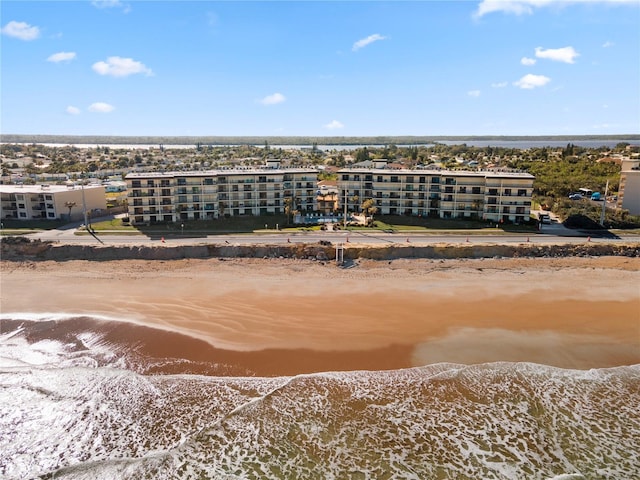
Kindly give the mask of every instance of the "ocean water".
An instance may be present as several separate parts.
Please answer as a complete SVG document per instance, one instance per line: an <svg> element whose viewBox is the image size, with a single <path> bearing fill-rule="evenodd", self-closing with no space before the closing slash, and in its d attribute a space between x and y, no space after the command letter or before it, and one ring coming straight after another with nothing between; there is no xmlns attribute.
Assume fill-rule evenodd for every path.
<svg viewBox="0 0 640 480"><path fill-rule="evenodd" d="M118 322L14 314L0 318L0 477L4 479L46 478L65 479L264 479L640 479L640 365L588 370L569 370L528 363L496 363L475 365L437 364L404 370L329 372L282 377L237 376L230 366L161 355L162 349L142 348L138 339L114 336ZM153 329L145 330L149 338L156 338Z"/></svg>

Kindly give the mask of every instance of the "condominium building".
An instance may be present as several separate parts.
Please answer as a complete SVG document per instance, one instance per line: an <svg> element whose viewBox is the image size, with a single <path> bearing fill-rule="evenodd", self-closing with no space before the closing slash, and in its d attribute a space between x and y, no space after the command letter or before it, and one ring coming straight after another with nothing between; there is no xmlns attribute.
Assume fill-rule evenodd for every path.
<svg viewBox="0 0 640 480"><path fill-rule="evenodd" d="M618 207L628 210L631 215L640 215L640 160L636 159L623 159L620 180L618 191L618 199L617 203Z"/></svg>
<svg viewBox="0 0 640 480"><path fill-rule="evenodd" d="M427 216L446 218L476 218L498 222L505 221L520 223L529 220L534 177L530 174L510 171L461 171L414 169L388 169L379 163L373 168L346 168L338 171L338 187L342 202L346 201L348 211L357 211L364 200L370 198L375 201L379 214L388 215L404 215Z"/></svg>
<svg viewBox="0 0 640 480"><path fill-rule="evenodd" d="M130 173L125 178L128 188L128 206L130 221L135 224L145 224L218 218L224 216L278 214L285 213L285 207L289 204L292 210L303 212L312 212L316 210L315 203L317 170L308 168L280 168L278 162L271 162L264 168L241 168L183 172L151 173Z"/></svg>
<svg viewBox="0 0 640 480"><path fill-rule="evenodd" d="M0 218L5 219L30 220L38 219L61 220L83 220L85 210L88 213L106 210L106 199L104 186L100 185L77 186L71 185L0 185Z"/></svg>

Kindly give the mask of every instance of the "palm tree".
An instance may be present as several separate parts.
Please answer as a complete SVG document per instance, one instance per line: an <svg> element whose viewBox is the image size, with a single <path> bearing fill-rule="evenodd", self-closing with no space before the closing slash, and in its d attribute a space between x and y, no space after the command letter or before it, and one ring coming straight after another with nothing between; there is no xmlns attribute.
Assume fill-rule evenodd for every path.
<svg viewBox="0 0 640 480"><path fill-rule="evenodd" d="M368 223L373 223L373 216L377 213L378 209L373 199L369 198L370 199L364 199L366 200L362 203L361 208L365 215L365 217L369 216L370 220Z"/></svg>
<svg viewBox="0 0 640 480"><path fill-rule="evenodd" d="M68 201L66 203L65 201L65 206L69 209L69 213L68 214L69 220L71 220L71 212L72 208L76 206L76 202Z"/></svg>

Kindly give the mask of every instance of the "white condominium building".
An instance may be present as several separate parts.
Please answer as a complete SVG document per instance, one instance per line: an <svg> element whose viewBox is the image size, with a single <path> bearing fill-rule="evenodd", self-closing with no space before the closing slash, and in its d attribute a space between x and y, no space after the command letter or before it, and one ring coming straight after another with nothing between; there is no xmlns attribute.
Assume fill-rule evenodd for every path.
<svg viewBox="0 0 640 480"><path fill-rule="evenodd" d="M0 185L0 218L5 219L28 220L42 219L55 220L83 220L85 210L89 214L106 210L107 206L104 186L98 185L75 186L57 185Z"/></svg>
<svg viewBox="0 0 640 480"><path fill-rule="evenodd" d="M338 171L338 186L342 208L346 199L347 211L358 211L363 201L370 198L374 200L380 215L403 215L426 216L445 218L474 218L500 222L509 222L520 223L529 220L534 176L527 173L507 171L475 171L408 169L392 169L383 168L346 168Z"/></svg>
<svg viewBox="0 0 640 480"><path fill-rule="evenodd" d="M317 187L317 170L308 168L280 168L276 161L263 168L241 168L183 172L151 173L131 173L125 177L128 189L128 206L130 221L134 224L150 224L158 222L170 222L217 218L227 216L277 214L285 213L285 207L290 204L292 209L301 212L315 212L315 199Z"/></svg>
<svg viewBox="0 0 640 480"><path fill-rule="evenodd" d="M628 210L631 215L640 215L640 160L636 159L623 159L622 164L618 194L618 207Z"/></svg>

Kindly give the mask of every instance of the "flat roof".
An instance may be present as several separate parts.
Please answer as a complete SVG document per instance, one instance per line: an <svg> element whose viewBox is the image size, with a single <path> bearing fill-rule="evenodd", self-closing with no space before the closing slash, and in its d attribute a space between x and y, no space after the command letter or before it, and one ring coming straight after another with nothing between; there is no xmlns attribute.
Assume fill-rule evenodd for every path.
<svg viewBox="0 0 640 480"><path fill-rule="evenodd" d="M5 185L0 185L0 193L15 193L36 194L57 193L77 190L78 191L82 190L82 187L78 185L47 185L43 184L37 185L21 185L17 184ZM104 188L104 185L93 184L83 186L85 189Z"/></svg>
<svg viewBox="0 0 640 480"><path fill-rule="evenodd" d="M504 177L516 177L532 179L536 176L526 172L508 171L492 170L456 170L434 169L394 169L382 168L378 169L374 168L359 168L342 168L335 173L367 173L376 175L380 175L384 174L389 175L399 174L406 175L428 175L451 176L461 176L492 177L497 178Z"/></svg>
<svg viewBox="0 0 640 480"><path fill-rule="evenodd" d="M133 178L164 178L187 177L205 177L229 175L250 175L273 174L302 173L318 173L318 169L312 168L247 168L245 169L231 168L229 169L221 169L197 171L181 171L159 172L133 172L126 175L124 179Z"/></svg>

